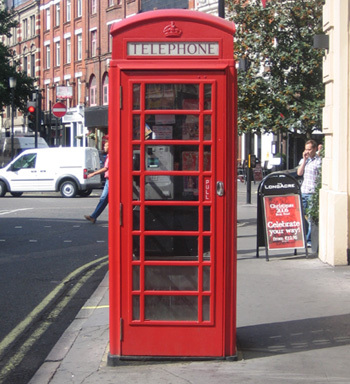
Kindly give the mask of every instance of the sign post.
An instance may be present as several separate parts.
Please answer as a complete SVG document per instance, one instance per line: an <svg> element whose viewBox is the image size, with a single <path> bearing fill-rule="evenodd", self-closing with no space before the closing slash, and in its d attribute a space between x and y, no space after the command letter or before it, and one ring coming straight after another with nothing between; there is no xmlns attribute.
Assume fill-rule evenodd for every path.
<svg viewBox="0 0 350 384"><path fill-rule="evenodd" d="M259 257L259 246L265 246L266 256L266 260L269 260L268 250L286 249L294 249L295 254L297 249L304 248L308 257L305 235L305 223L303 210L301 201L300 186L298 182L291 176L282 172L277 172L269 175L263 179L258 188L258 206L257 229L257 257Z"/></svg>
<svg viewBox="0 0 350 384"><path fill-rule="evenodd" d="M67 109L66 105L60 102L58 102L54 104L52 108L52 113L53 113L55 117L60 118L66 115Z"/></svg>

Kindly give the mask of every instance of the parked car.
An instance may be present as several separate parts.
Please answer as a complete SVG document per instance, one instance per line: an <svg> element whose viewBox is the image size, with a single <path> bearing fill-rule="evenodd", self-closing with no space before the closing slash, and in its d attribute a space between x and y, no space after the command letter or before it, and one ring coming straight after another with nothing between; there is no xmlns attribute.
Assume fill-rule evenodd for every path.
<svg viewBox="0 0 350 384"><path fill-rule="evenodd" d="M0 197L2 197L8 192L17 197L22 195L25 192L54 192L60 191L62 197L71 198L77 195L84 196L88 196L94 188L101 188L101 179L99 174L91 178L87 178L88 174L93 172L100 168L100 161L97 149L88 147L84 148L83 147L77 148L66 147L64 148L44 148L32 149L24 151L5 167L0 170Z"/></svg>

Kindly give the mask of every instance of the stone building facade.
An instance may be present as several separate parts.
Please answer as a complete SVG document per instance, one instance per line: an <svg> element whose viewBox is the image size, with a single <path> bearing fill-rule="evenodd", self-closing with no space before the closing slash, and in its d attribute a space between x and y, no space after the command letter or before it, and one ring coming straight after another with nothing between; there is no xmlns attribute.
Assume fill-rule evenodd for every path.
<svg viewBox="0 0 350 384"><path fill-rule="evenodd" d="M329 47L326 51L323 68L323 78L326 94L323 115L323 132L325 136L325 155L322 168L322 188L320 192L319 248L319 258L330 265L344 265L349 264L350 244L349 232L350 224L349 208L350 196L350 165L349 161L350 151L350 40L349 28L350 21L350 0L326 0L324 5L323 20L324 31L329 37Z"/></svg>

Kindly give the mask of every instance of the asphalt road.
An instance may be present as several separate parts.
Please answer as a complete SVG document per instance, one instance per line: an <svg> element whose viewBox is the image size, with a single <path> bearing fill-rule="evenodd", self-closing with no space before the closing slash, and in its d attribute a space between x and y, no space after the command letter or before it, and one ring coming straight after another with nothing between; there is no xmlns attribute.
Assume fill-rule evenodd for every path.
<svg viewBox="0 0 350 384"><path fill-rule="evenodd" d="M27 383L38 367L79 310L103 278L107 270L108 240L108 210L106 209L94 225L84 219L83 214L91 214L97 203L100 191L96 191L90 197L69 199L61 198L59 194L25 194L21 197L15 198L9 195L0 199L0 303L1 307L0 326L0 383Z"/></svg>

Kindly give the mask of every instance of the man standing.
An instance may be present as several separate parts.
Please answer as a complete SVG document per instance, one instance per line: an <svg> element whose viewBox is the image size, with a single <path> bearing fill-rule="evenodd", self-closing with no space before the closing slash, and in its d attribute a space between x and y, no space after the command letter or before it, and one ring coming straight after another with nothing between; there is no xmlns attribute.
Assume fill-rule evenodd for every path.
<svg viewBox="0 0 350 384"><path fill-rule="evenodd" d="M302 200L304 211L309 207L311 198L315 191L318 176L321 165L321 159L316 153L318 148L317 143L313 140L308 140L305 145L305 149L303 153L303 157L300 162L297 172L298 176L303 176L303 180L301 188ZM306 239L308 247L311 247L311 223L308 219L308 230Z"/></svg>
<svg viewBox="0 0 350 384"><path fill-rule="evenodd" d="M100 174L105 173L105 179L106 179L103 191L100 198L99 202L94 211L91 215L84 215L85 219L93 223L94 224L99 215L103 212L108 203L109 180L109 159L108 152L109 146L108 141L107 141L104 146L104 150L107 154L106 161L105 159L104 167L88 175L87 177L90 178L96 175Z"/></svg>

